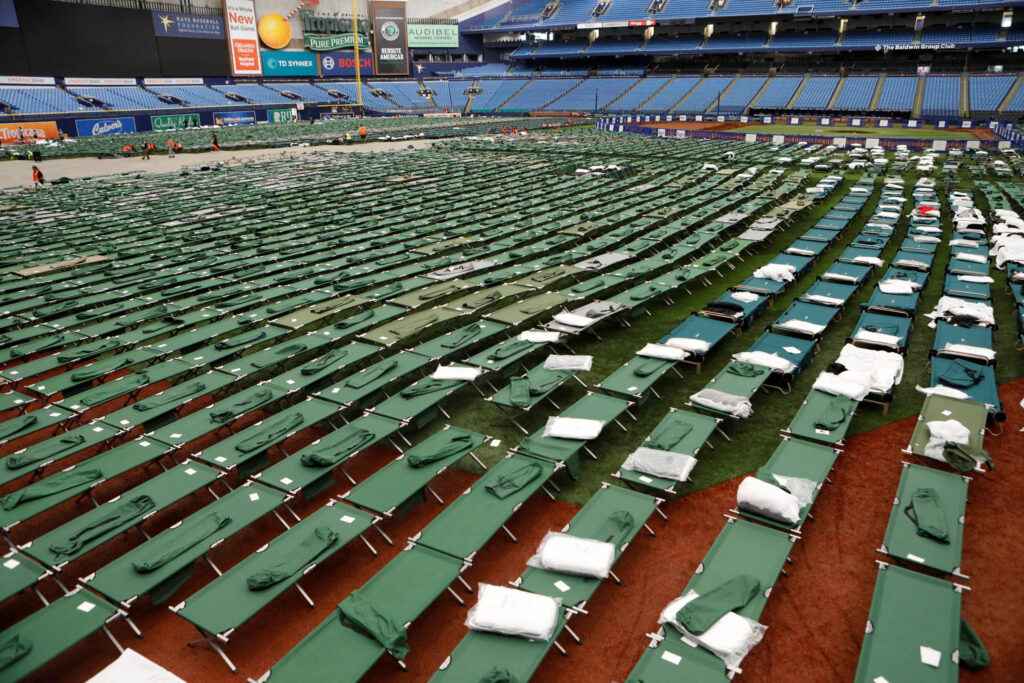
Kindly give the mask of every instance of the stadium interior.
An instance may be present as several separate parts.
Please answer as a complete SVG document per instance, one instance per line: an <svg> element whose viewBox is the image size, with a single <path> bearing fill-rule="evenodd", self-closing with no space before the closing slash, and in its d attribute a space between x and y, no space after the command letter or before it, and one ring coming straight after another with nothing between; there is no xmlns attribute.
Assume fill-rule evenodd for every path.
<svg viewBox="0 0 1024 683"><path fill-rule="evenodd" d="M1022 679L1020 562L1024 533L1009 522L1024 470L1024 2L980 0L0 0L0 581L0 682L179 683L375 683L1008 682Z"/></svg>

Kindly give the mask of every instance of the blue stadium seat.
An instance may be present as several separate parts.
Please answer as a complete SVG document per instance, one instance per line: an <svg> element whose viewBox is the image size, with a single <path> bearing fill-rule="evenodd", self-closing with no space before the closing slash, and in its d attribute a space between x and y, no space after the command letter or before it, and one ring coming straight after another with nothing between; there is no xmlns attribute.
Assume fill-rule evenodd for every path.
<svg viewBox="0 0 1024 683"><path fill-rule="evenodd" d="M479 112L488 112L492 111L527 83L527 79L504 79L502 80L479 80L479 86L482 92L474 98L470 111Z"/></svg>
<svg viewBox="0 0 1024 683"><path fill-rule="evenodd" d="M969 106L973 116L977 112L995 112L1015 81L1015 77L1010 75L1002 75L982 76L970 76L969 83Z"/></svg>
<svg viewBox="0 0 1024 683"><path fill-rule="evenodd" d="M580 79L551 78L553 79L535 79L529 82L525 88L509 101L500 107L497 111L531 111L540 109L562 95L582 81Z"/></svg>
<svg viewBox="0 0 1024 683"><path fill-rule="evenodd" d="M228 86L211 86L216 90L223 93L233 93L246 98L256 104L293 104L295 101L285 97L280 92L264 86L256 84L237 84Z"/></svg>
<svg viewBox="0 0 1024 683"><path fill-rule="evenodd" d="M926 78L922 110L922 117L955 117L959 116L960 76L930 76Z"/></svg>
<svg viewBox="0 0 1024 683"><path fill-rule="evenodd" d="M783 33L775 35L769 48L776 51L797 50L812 50L833 47L837 39L837 34L833 32L815 32L813 33Z"/></svg>
<svg viewBox="0 0 1024 683"><path fill-rule="evenodd" d="M630 112L634 111L670 80L670 77L649 77L643 79L631 90L611 107L608 111L625 112Z"/></svg>
<svg viewBox="0 0 1024 683"><path fill-rule="evenodd" d="M782 109L786 107L802 81L802 77L796 76L791 77L775 77L758 100L754 105L756 108L767 109Z"/></svg>
<svg viewBox="0 0 1024 683"><path fill-rule="evenodd" d="M718 108L720 113L729 115L740 114L749 106L753 98L763 86L767 77L740 77L722 98Z"/></svg>
<svg viewBox="0 0 1024 683"><path fill-rule="evenodd" d="M469 98L465 91L472 85L472 81L462 80L438 80L436 81L425 81L425 85L435 92L434 101L436 105L454 111L464 111Z"/></svg>
<svg viewBox="0 0 1024 683"><path fill-rule="evenodd" d="M367 83L372 88L383 91L402 109L425 108L431 107L429 101L418 93L422 86L416 81L378 81Z"/></svg>
<svg viewBox="0 0 1024 683"><path fill-rule="evenodd" d="M834 107L838 111L865 111L869 108L871 99L877 84L877 76L855 76L847 78Z"/></svg>
<svg viewBox="0 0 1024 683"><path fill-rule="evenodd" d="M70 90L76 94L101 100L115 110L129 110L162 109L170 106L157 98L154 94L137 87L131 86L127 87L74 87Z"/></svg>
<svg viewBox="0 0 1024 683"><path fill-rule="evenodd" d="M918 77L902 76L888 76L885 80L877 107L878 110L886 112L910 112L913 107Z"/></svg>
<svg viewBox="0 0 1024 683"><path fill-rule="evenodd" d="M603 109L636 83L639 79L631 78L589 78L578 87L548 104L544 109L552 111L599 111Z"/></svg>
<svg viewBox="0 0 1024 683"><path fill-rule="evenodd" d="M826 109L829 101L834 93L839 81L839 77L827 76L816 76L808 79L805 87L798 97L792 108L796 110L821 110Z"/></svg>
<svg viewBox="0 0 1024 683"><path fill-rule="evenodd" d="M681 113L702 113L714 104L733 79L729 77L708 77L701 82L699 86L676 107L675 111ZM714 108L710 113L715 113Z"/></svg>
<svg viewBox="0 0 1024 683"><path fill-rule="evenodd" d="M676 77L666 88L656 95L648 102L636 111L644 113L654 113L667 112L678 102L700 81L700 77Z"/></svg>

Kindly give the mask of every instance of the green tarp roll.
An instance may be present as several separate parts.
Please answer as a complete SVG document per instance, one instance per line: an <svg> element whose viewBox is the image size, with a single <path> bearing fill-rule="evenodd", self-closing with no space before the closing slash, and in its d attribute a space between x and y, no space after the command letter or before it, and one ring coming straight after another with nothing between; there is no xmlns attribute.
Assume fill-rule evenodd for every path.
<svg viewBox="0 0 1024 683"><path fill-rule="evenodd" d="M71 555L75 553L93 539L104 535L109 531L144 515L150 511L156 509L156 502L149 495L142 495L125 502L113 509L109 514L75 533L63 543L57 543L50 546L50 551L56 555Z"/></svg>
<svg viewBox="0 0 1024 683"><path fill-rule="evenodd" d="M343 619L351 623L360 631L368 635L381 644L397 660L402 660L408 656L409 650L407 635L404 629L379 611L355 589L339 606Z"/></svg>
<svg viewBox="0 0 1024 683"><path fill-rule="evenodd" d="M22 503L28 501L46 497L50 495L78 487L84 484L101 479L103 475L102 471L95 469L80 470L76 469L66 472L61 472L36 482L17 491L0 498L0 505L5 510L12 510Z"/></svg>
<svg viewBox="0 0 1024 683"><path fill-rule="evenodd" d="M214 513L210 513L202 518L198 523L174 529L172 541L157 554L140 561L133 561L132 565L136 572L143 573L149 573L162 567L232 522L231 517L224 517Z"/></svg>
<svg viewBox="0 0 1024 683"><path fill-rule="evenodd" d="M257 591L264 590L290 577L310 564L326 550L337 542L339 535L333 530L328 527L317 527L313 532L307 536L287 558L276 564L257 571L246 578L246 583L250 591Z"/></svg>

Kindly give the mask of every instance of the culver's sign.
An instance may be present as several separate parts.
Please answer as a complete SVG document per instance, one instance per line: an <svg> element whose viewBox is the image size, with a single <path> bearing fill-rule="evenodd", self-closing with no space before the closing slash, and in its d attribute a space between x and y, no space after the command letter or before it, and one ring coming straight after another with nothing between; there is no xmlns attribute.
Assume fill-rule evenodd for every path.
<svg viewBox="0 0 1024 683"><path fill-rule="evenodd" d="M120 118L84 119L76 120L76 125L78 137L87 136L110 135L125 133L136 133L135 119L131 117L122 117Z"/></svg>

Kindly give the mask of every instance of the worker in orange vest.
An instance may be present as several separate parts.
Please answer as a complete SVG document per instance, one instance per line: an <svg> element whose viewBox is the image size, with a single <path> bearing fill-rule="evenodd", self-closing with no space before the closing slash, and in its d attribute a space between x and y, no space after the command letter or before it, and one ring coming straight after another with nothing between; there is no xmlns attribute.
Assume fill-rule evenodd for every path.
<svg viewBox="0 0 1024 683"><path fill-rule="evenodd" d="M36 190L40 190L44 188L44 177L38 166L32 165L32 175L34 186Z"/></svg>
<svg viewBox="0 0 1024 683"><path fill-rule="evenodd" d="M359 132L362 142L366 142L367 135L367 131L365 126L364 125L360 125Z"/></svg>

